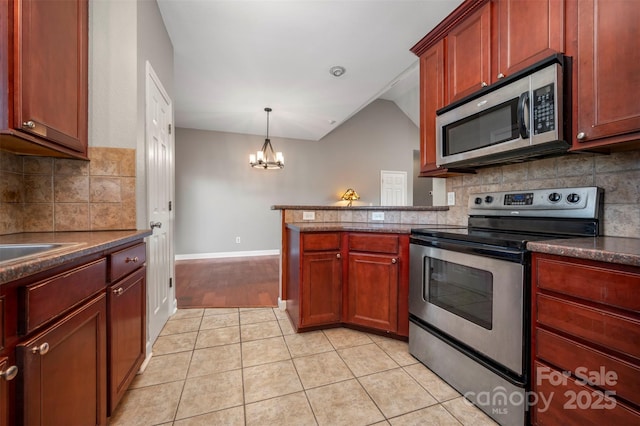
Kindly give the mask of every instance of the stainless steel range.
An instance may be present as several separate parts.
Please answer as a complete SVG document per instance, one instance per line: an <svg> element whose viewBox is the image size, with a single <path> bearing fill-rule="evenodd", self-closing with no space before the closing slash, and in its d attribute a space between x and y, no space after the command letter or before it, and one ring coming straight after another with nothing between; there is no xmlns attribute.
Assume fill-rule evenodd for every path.
<svg viewBox="0 0 640 426"><path fill-rule="evenodd" d="M569 237L599 236L603 191L596 187L569 188L470 194L468 227L443 225L411 230L409 311L410 315L409 349L412 354L490 416L503 425L521 425L527 422L527 392L529 384L530 321L529 312L530 254L525 247L527 242Z"/></svg>

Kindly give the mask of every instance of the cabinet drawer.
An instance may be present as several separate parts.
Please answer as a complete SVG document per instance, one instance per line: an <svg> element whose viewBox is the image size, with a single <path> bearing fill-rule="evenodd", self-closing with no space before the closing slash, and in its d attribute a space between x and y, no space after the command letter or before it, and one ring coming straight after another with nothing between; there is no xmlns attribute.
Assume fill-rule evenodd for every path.
<svg viewBox="0 0 640 426"><path fill-rule="evenodd" d="M595 265L574 263L552 258L538 257L536 262L537 288L546 289L588 300L638 312L640 311L640 273L632 273L624 270L612 269L609 265L602 267Z"/></svg>
<svg viewBox="0 0 640 426"><path fill-rule="evenodd" d="M543 364L536 362L534 366L535 370L534 392L537 396L537 403L535 409L535 419L534 424L543 425L624 425L640 424L640 413L619 401L604 394L569 377L565 377L562 373Z"/></svg>
<svg viewBox="0 0 640 426"><path fill-rule="evenodd" d="M303 242L302 244L303 248L303 251L312 251L335 250L340 250L340 233L313 233L311 234L303 234L302 238Z"/></svg>
<svg viewBox="0 0 640 426"><path fill-rule="evenodd" d="M373 233L375 234L349 234L349 251L360 251L378 253L389 253L394 254L398 252L399 244L399 237L396 235L383 235Z"/></svg>
<svg viewBox="0 0 640 426"><path fill-rule="evenodd" d="M592 379L598 383L591 383L608 391L614 391L616 395L640 406L640 367L618 359L545 330L537 329L536 333L537 357L547 361L565 371L570 371L581 379L586 380Z"/></svg>
<svg viewBox="0 0 640 426"><path fill-rule="evenodd" d="M109 282L113 282L137 269L146 263L146 244L142 243L116 252L109 256L110 261Z"/></svg>
<svg viewBox="0 0 640 426"><path fill-rule="evenodd" d="M28 333L77 304L105 288L106 268L106 260L102 259L92 263L76 268L43 281L29 285L22 289L23 314L22 333Z"/></svg>
<svg viewBox="0 0 640 426"><path fill-rule="evenodd" d="M537 298L537 322L587 340L603 346L632 356L640 360L640 321L632 318L553 297L539 294Z"/></svg>

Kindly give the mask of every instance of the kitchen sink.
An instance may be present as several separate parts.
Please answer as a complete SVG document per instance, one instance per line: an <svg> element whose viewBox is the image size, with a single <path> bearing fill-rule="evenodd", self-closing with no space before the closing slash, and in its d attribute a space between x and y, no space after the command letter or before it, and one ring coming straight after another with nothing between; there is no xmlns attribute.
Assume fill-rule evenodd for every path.
<svg viewBox="0 0 640 426"><path fill-rule="evenodd" d="M34 244L0 244L0 263L14 260L39 254L58 249L69 244L57 243L39 243Z"/></svg>

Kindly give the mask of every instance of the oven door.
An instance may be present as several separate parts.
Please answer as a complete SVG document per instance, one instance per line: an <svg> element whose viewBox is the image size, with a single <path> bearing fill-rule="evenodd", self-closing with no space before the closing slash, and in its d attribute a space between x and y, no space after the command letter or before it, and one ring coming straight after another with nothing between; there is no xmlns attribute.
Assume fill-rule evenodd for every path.
<svg viewBox="0 0 640 426"><path fill-rule="evenodd" d="M423 322L437 329L518 375L523 375L524 279L524 266L519 263L481 255L466 253L412 243L410 249L410 273L409 312Z"/></svg>

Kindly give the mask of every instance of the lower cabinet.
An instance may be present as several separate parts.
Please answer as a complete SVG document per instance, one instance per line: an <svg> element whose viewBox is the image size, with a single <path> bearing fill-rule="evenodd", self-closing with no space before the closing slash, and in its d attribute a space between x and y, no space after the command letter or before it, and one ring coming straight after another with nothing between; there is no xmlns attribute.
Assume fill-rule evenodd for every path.
<svg viewBox="0 0 640 426"><path fill-rule="evenodd" d="M10 423L8 418L9 394L8 386L10 381L11 381L16 377L18 370L16 366L10 366L9 361L7 357L1 357L0 360L0 426L8 426Z"/></svg>
<svg viewBox="0 0 640 426"><path fill-rule="evenodd" d="M640 424L640 281L640 268L534 253L532 259L532 390L537 399L532 414L532 423L537 425L576 424L610 424L623 425Z"/></svg>
<svg viewBox="0 0 640 426"><path fill-rule="evenodd" d="M17 346L15 351L22 380L18 381L19 407L18 419L20 423L26 425L102 425L107 423L106 400L107 383L106 376L106 313L106 295L102 293L84 305Z"/></svg>
<svg viewBox="0 0 640 426"><path fill-rule="evenodd" d="M146 326L146 268L143 267L132 274L110 286L107 291L109 311L108 334L108 358L109 372L108 376L109 390L108 413L111 414L135 377L138 370L145 358Z"/></svg>
<svg viewBox="0 0 640 426"><path fill-rule="evenodd" d="M408 266L404 260L408 258L408 236L395 234L337 232L302 232L287 227L288 241L287 259L288 271L286 283L287 311L297 332L342 324L356 326L401 336L408 337Z"/></svg>

